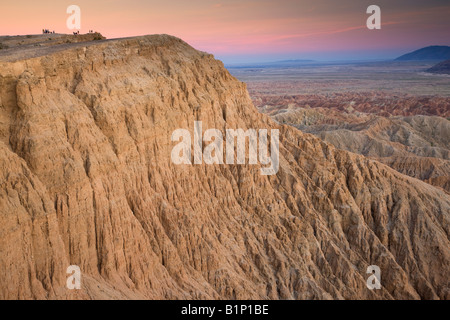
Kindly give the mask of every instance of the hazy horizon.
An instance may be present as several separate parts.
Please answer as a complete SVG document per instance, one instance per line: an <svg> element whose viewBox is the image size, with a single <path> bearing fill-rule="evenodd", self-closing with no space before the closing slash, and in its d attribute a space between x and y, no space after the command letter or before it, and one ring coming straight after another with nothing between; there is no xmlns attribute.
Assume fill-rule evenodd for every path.
<svg viewBox="0 0 450 320"><path fill-rule="evenodd" d="M226 64L245 63L258 63L294 59L304 59L320 61L370 60L388 60L429 45L449 45L450 15L450 3L445 0L433 0L426 2L415 0L386 1L344 0L338 3L330 0L318 0L313 3L305 0L287 0L275 1L261 0L223 1L193 0L189 2L178 0L168 2L135 0L115 1L100 0L93 3L87 0L54 2L49 0L34 1L19 0L1 4L3 16L0 22L0 33L6 35L37 34L45 27L60 33L71 33L65 23L69 16L66 12L68 5L77 4L81 9L81 34L93 30L100 32L108 38L116 38L149 34L169 34L179 37L197 49L211 53ZM366 10L371 3L381 7L381 30L369 30L366 26L367 15Z"/></svg>

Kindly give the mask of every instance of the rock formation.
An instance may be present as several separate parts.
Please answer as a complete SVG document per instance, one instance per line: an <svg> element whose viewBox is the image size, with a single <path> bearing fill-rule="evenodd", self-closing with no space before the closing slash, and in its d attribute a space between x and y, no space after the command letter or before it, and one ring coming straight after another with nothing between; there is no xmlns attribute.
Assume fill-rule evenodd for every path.
<svg viewBox="0 0 450 320"><path fill-rule="evenodd" d="M341 92L329 94L322 94L276 95L278 94L267 95L259 93L254 90L252 98L256 106L265 113L272 114L278 113L291 105L291 109L294 107L306 108L304 107L327 109L326 112L336 114L336 111L347 113L368 113L386 117L397 116L410 116L419 115L438 116L446 118L450 118L450 97L437 95L431 96L424 96L388 94L380 91L366 92Z"/></svg>
<svg viewBox="0 0 450 320"><path fill-rule="evenodd" d="M292 125L304 132L312 133L324 140L331 143L338 148L361 154L384 163L402 173L428 182L450 192L450 151L449 147L450 127L450 121L440 117L421 116L397 117L388 118L369 114L350 112L342 112L335 110L328 110L321 108L294 108L283 109L271 112L271 116L279 123Z"/></svg>
<svg viewBox="0 0 450 320"><path fill-rule="evenodd" d="M236 80L212 55L197 51L179 39L162 35L46 47L21 52L19 48L7 49L0 57L0 299L188 298L198 299L450 299L448 276L450 269L449 223L450 197L445 192L421 181L405 176L378 162L338 149L314 136L285 125L279 125L254 107L244 84ZM193 129L194 120L203 120L203 128L280 129L280 170L273 176L260 176L259 165L175 165L169 161L172 147L171 134L177 128ZM77 264L82 270L82 290L66 289L66 267ZM381 290L368 290L366 269L370 264L381 267Z"/></svg>

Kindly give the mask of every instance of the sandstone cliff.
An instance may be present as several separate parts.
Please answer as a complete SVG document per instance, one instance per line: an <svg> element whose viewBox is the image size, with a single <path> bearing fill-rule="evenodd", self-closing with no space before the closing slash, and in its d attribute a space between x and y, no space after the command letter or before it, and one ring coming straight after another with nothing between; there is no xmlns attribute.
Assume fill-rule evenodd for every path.
<svg viewBox="0 0 450 320"><path fill-rule="evenodd" d="M12 49L0 59L0 299L109 298L342 299L450 299L448 280L450 258L449 227L450 198L448 194L423 182L403 175L380 163L336 148L312 135L303 133L294 128L275 124L268 116L259 114L252 104L244 84L234 79L214 56L195 50L179 39L163 35L41 48L19 56ZM178 128L193 130L194 120L203 120L203 128L278 128L280 132L280 170L276 176L261 176L257 165L173 165L170 160L172 146L171 133ZM67 265L79 265L82 271L82 290L65 289ZM366 286L366 267L377 264L382 270L382 289L370 291Z"/></svg>

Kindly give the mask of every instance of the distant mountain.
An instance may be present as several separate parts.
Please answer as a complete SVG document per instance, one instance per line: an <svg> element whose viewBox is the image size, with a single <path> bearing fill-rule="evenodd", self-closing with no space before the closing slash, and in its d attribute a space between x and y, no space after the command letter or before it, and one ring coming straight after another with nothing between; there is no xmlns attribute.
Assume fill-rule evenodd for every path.
<svg viewBox="0 0 450 320"><path fill-rule="evenodd" d="M394 60L399 61L424 60L445 60L450 59L450 46L429 46L401 56Z"/></svg>
<svg viewBox="0 0 450 320"><path fill-rule="evenodd" d="M450 74L450 60L446 60L446 61L441 62L427 70L427 72L435 73L440 74Z"/></svg>

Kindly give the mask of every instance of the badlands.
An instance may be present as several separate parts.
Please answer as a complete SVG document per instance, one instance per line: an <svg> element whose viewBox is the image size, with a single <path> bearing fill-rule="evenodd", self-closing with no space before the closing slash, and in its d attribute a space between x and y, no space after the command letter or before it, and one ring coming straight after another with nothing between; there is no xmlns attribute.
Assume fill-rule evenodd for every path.
<svg viewBox="0 0 450 320"><path fill-rule="evenodd" d="M77 42L70 36L63 40L29 39L9 40L8 48L0 50L0 299L312 299L450 299L448 276L450 269L450 196L442 189L401 173L373 159L337 148L324 140L260 113L251 100L246 84L236 79L210 54L198 51L179 39L165 34L122 39L104 40L100 38ZM202 121L204 129L279 129L279 169L276 175L261 176L259 164L176 165L171 162L172 132L181 127L193 132L194 121ZM82 274L81 290L68 290L66 268L71 265L79 266ZM368 290L366 269L371 265L379 266L381 271L381 290Z"/></svg>

